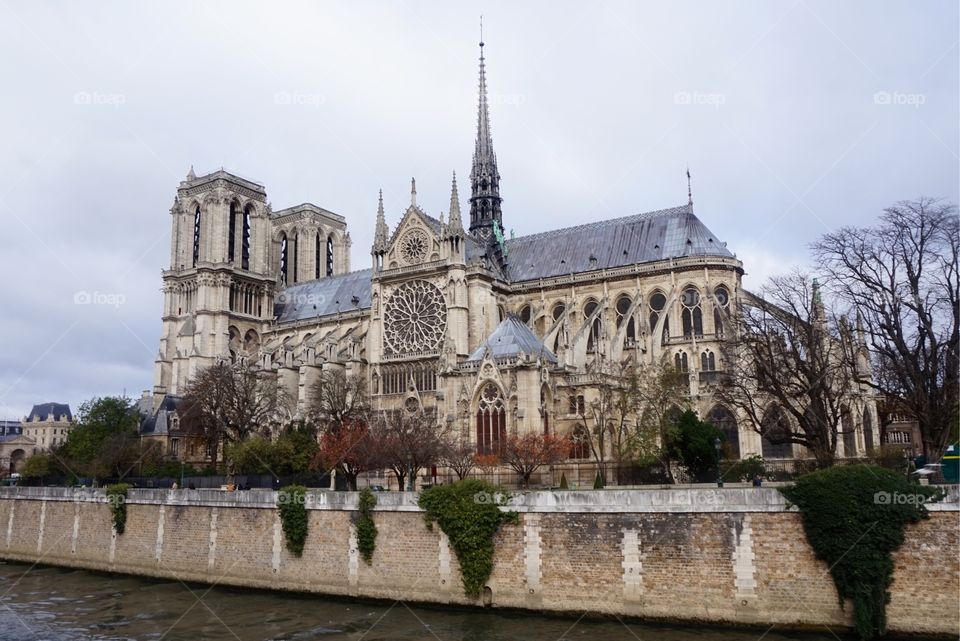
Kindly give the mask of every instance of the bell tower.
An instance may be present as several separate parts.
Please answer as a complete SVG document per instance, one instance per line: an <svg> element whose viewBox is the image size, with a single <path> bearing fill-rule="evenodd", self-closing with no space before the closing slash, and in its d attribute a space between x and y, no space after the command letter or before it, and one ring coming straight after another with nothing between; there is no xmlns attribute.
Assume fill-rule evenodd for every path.
<svg viewBox="0 0 960 641"><path fill-rule="evenodd" d="M180 184L171 211L171 257L169 269L163 271L164 304L160 348L155 363L154 397L156 402L166 394L180 394L188 380L200 369L223 359L236 360L258 352L264 324L272 318L276 274L271 268L270 251L271 224L270 209L263 186L221 170L198 178L192 169Z"/></svg>

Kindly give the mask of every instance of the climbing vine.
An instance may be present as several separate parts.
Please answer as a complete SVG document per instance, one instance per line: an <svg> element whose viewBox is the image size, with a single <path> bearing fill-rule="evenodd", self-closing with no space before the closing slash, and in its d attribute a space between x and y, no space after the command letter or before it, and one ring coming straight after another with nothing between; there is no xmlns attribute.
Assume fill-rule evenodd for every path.
<svg viewBox="0 0 960 641"><path fill-rule="evenodd" d="M376 545L377 529L372 516L373 507L377 504L377 498L369 488L365 488L359 492L358 507L358 517L356 525L358 550L368 565L372 563L372 558Z"/></svg>
<svg viewBox="0 0 960 641"><path fill-rule="evenodd" d="M290 485L283 488L278 492L277 505L285 537L286 547L294 555L298 557L302 555L306 539L308 535L308 517L305 505L306 487L299 485Z"/></svg>
<svg viewBox="0 0 960 641"><path fill-rule="evenodd" d="M479 480L469 479L456 482L450 485L435 486L422 492L419 499L419 505L425 512L425 520L429 529L436 522L449 539L460 565L464 592L468 597L477 598L492 573L494 546L493 538L502 523L519 523L518 513L500 511L502 492L493 485Z"/></svg>
<svg viewBox="0 0 960 641"><path fill-rule="evenodd" d="M855 631L864 641L886 633L886 604L889 600L889 587L892 581L893 563L891 555L904 541L905 524L929 517L924 504L943 497L939 489L912 483L899 474L876 466L864 465L842 465L800 476L795 484L781 489L788 501L799 508L806 536L817 557L827 563L838 592L841 608L848 597L853 602Z"/></svg>
<svg viewBox="0 0 960 641"><path fill-rule="evenodd" d="M114 529L118 535L124 533L127 513L127 500L128 492L131 486L128 484L122 483L107 486L105 491L107 500L110 505L113 519Z"/></svg>

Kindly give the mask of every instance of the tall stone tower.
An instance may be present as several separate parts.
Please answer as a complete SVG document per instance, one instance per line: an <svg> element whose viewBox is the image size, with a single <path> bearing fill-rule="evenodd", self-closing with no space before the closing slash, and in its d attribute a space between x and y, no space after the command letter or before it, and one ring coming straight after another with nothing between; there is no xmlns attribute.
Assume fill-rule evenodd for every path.
<svg viewBox="0 0 960 641"><path fill-rule="evenodd" d="M181 182L171 210L171 257L169 269L163 272L164 304L160 348L155 363L154 401L166 394L180 394L189 378L200 368L211 365L219 359L236 360L251 357L258 352L265 323L272 319L277 273L272 261L270 208L263 186L221 170L199 177L191 169L185 180Z"/></svg>

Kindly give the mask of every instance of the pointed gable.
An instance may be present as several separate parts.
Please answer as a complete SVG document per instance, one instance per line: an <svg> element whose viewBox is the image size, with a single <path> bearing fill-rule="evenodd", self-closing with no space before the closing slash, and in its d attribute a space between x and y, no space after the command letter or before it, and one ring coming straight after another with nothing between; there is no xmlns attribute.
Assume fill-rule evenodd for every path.
<svg viewBox="0 0 960 641"><path fill-rule="evenodd" d="M540 341L527 325L514 315L509 315L470 356L467 362L478 362L483 360L488 351L493 359L509 358L526 355L535 358L541 357L544 361L555 364L557 360L556 356Z"/></svg>

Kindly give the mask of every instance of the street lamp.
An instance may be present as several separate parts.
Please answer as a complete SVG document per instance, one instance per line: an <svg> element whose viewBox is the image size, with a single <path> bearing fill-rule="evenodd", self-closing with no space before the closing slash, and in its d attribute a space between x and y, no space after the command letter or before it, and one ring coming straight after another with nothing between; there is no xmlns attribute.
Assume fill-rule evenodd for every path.
<svg viewBox="0 0 960 641"><path fill-rule="evenodd" d="M719 437L716 437L713 442L715 451L715 456L717 479L717 486L723 488L723 482L721 474L720 462L721 446L721 441Z"/></svg>

